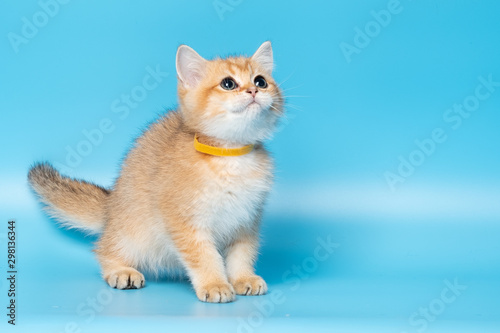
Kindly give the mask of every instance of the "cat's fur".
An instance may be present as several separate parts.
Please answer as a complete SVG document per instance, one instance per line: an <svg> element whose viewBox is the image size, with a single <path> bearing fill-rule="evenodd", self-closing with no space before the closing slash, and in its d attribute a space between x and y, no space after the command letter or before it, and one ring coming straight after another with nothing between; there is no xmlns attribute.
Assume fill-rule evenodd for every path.
<svg viewBox="0 0 500 333"><path fill-rule="evenodd" d="M182 45L177 52L176 66L179 82L178 86L179 104L178 110L169 112L152 125L137 141L125 160L118 179L111 190L90 183L62 176L48 163L36 164L29 172L29 182L51 214L67 226L84 230L90 233L101 233L96 252L102 268L103 277L111 287L120 289L141 288L146 283L142 271L159 271L181 268L188 274L199 300L209 302L229 302L235 300L235 295L261 295L267 292L266 282L253 271L258 248L258 232L263 205L272 183L272 162L261 142L271 135L278 119L282 115L283 101L279 88L272 77L273 60L271 43L265 41L252 57L231 57L224 59L205 60L189 47ZM193 146L195 132L202 143L220 147L233 148L255 143L254 151L242 156L213 156L196 151ZM219 85L225 77L232 77L240 87L229 92ZM266 89L257 88L254 80L259 74L269 82Z"/></svg>

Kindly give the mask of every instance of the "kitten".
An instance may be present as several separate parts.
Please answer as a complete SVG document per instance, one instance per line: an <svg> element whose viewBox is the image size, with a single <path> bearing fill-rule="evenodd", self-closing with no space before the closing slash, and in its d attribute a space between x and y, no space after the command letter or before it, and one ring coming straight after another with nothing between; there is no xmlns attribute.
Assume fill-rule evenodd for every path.
<svg viewBox="0 0 500 333"><path fill-rule="evenodd" d="M68 227L80 229L89 233L101 234L95 251L101 265L103 278L112 287L120 289L135 289L145 286L145 278L140 271L157 272L180 269L187 273L199 299L205 302L229 302L235 300L235 295L261 295L266 293L267 286L264 280L253 271L258 248L258 234L263 205L272 183L272 162L261 142L270 137L283 111L283 98L278 86L272 77L273 59L271 42L264 42L252 57L231 57L224 59L205 60L188 46L182 45L177 49L176 64L178 83L179 108L163 116L149 127L137 140L123 163L119 178L110 190L88 182L63 176L48 163L40 163L31 168L27 179L51 215Z"/></svg>

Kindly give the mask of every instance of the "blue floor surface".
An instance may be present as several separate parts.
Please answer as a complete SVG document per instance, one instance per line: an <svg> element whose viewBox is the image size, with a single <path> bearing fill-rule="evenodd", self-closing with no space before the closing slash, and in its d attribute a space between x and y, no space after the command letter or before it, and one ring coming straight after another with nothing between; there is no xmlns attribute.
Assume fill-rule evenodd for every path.
<svg viewBox="0 0 500 333"><path fill-rule="evenodd" d="M155 331L252 332L303 331L323 332L500 332L499 243L500 226L490 221L463 222L451 221L385 221L351 220L343 218L317 219L290 217L267 217L263 229L263 244L257 270L269 284L269 294L259 297L240 297L232 304L206 304L198 301L188 281L177 279L148 280L145 289L121 291L109 288L99 276L99 267L91 251L93 239L74 232L57 229L41 212L30 211L18 217L19 255L22 266L18 274L18 326L8 331L37 332L112 332L118 327L144 329L151 328ZM35 238L36 233L51 233L59 242ZM23 251L23 242L36 242L37 251Z"/></svg>

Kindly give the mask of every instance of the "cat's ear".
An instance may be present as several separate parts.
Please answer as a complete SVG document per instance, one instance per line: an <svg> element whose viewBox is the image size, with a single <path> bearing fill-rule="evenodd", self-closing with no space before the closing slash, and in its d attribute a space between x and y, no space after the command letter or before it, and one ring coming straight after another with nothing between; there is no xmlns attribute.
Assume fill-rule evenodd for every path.
<svg viewBox="0 0 500 333"><path fill-rule="evenodd" d="M273 53L271 43L270 41L266 41L261 45L251 58L252 59L260 64L264 69L270 73L272 72L273 68Z"/></svg>
<svg viewBox="0 0 500 333"><path fill-rule="evenodd" d="M207 61L203 58L195 51L187 45L180 45L177 51L176 60L176 68L177 74L181 82L187 87L192 87L196 86L201 79L205 71Z"/></svg>

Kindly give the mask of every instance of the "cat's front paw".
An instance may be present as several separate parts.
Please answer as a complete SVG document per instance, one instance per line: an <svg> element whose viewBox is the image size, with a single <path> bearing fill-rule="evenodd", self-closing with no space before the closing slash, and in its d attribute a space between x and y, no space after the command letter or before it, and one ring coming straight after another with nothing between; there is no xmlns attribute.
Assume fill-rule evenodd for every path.
<svg viewBox="0 0 500 333"><path fill-rule="evenodd" d="M126 268L114 271L106 275L105 280L111 287L119 289L138 289L144 287L145 283L145 279L143 275L138 271L130 267L131 268Z"/></svg>
<svg viewBox="0 0 500 333"><path fill-rule="evenodd" d="M251 275L253 276L248 276L239 278L231 282L235 290L237 295L263 295L267 293L267 285L265 281L261 277L256 275Z"/></svg>
<svg viewBox="0 0 500 333"><path fill-rule="evenodd" d="M203 302L218 303L224 303L231 302L235 300L235 293L233 287L228 283L220 282L222 283L213 283L205 285L201 287L197 288L196 293L197 297Z"/></svg>

